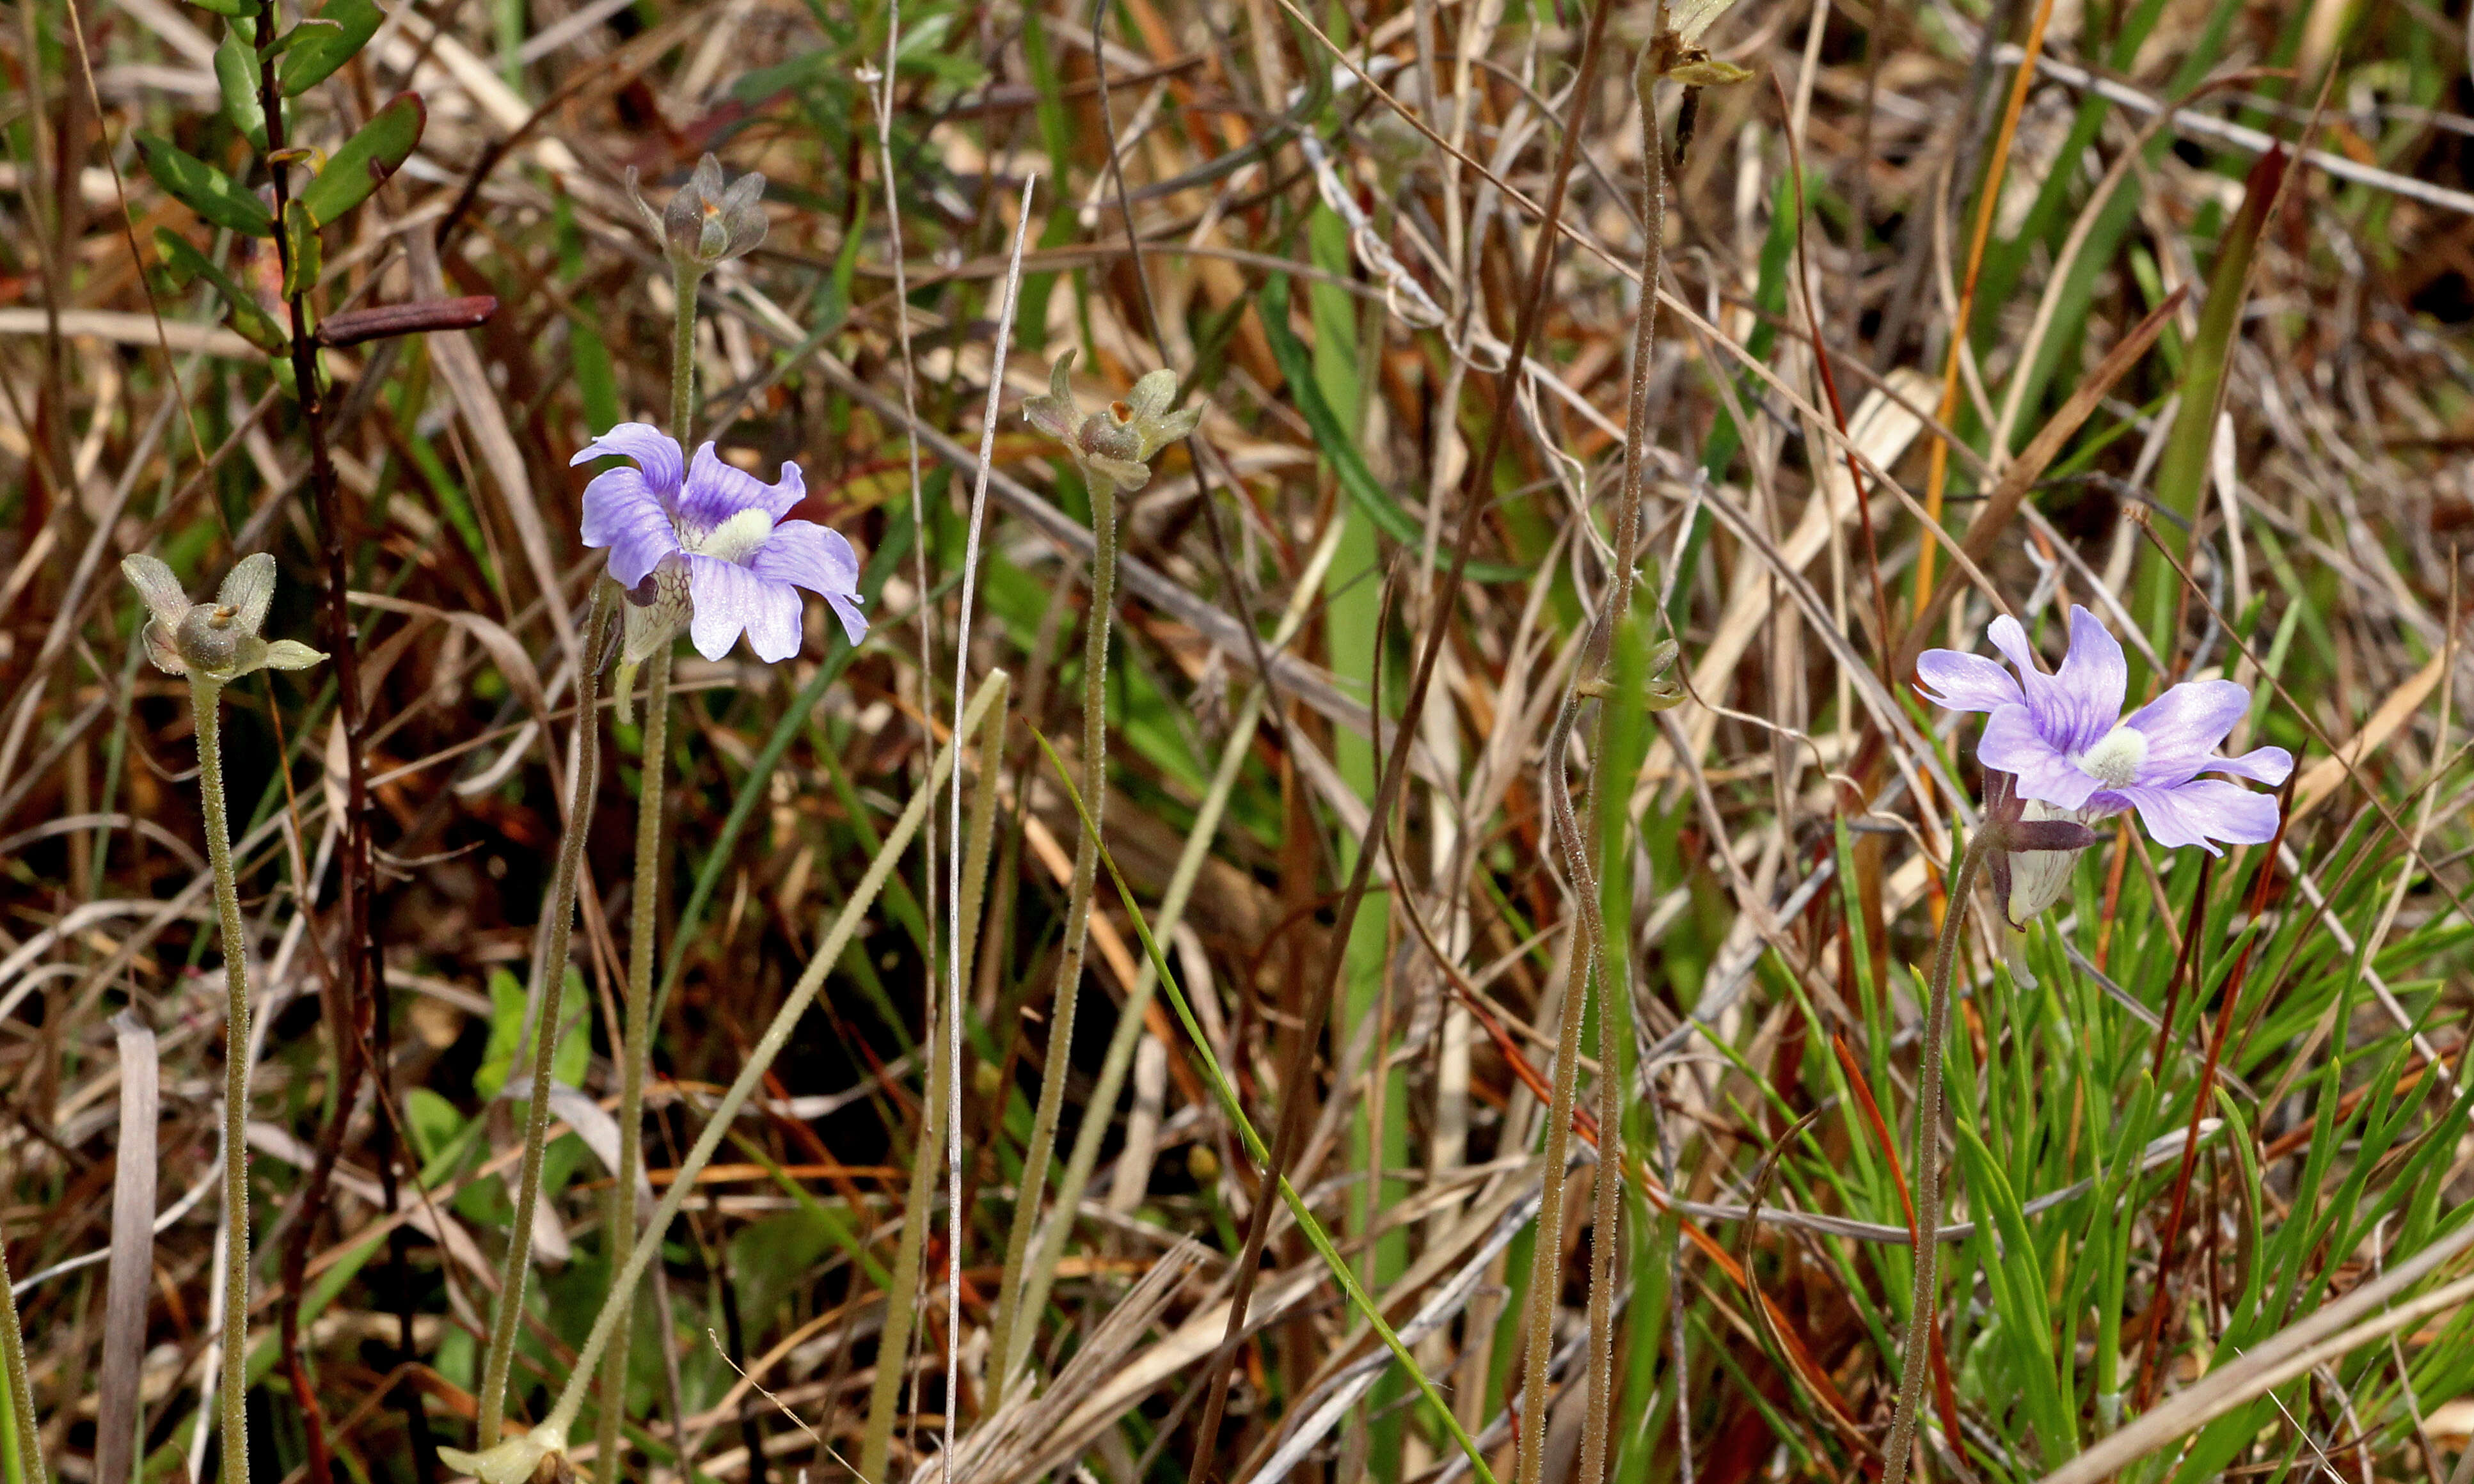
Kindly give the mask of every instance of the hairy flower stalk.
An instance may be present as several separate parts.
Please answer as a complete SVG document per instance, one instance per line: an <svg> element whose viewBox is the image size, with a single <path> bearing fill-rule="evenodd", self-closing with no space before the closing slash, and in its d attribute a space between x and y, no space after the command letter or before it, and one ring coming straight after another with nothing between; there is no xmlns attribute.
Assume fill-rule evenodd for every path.
<svg viewBox="0 0 2474 1484"><path fill-rule="evenodd" d="M2291 753L2270 745L2229 759L2214 750L2249 709L2249 690L2222 679L2180 683L2127 717L2122 715L2129 675L2122 645L2085 607L2073 606L2070 649L2057 673L2045 674L2019 620L2003 615L1988 626L1988 637L2019 671L2016 677L1983 656L1935 648L1919 657L1918 679L1928 698L1949 709L1988 713L1977 756L1986 768L1985 815L1953 875L1930 978L1920 1065L1914 1156L1916 1214L1910 1315L1903 1342L1901 1379L1882 1484L1905 1484L1920 1412L1929 1326L1936 1322L1943 1049L1956 948L1978 869L1991 870L2000 910L2018 928L2065 895L2074 863L2096 841L2093 823L2134 809L2152 840L2165 848L2195 844L2219 854L2219 843L2263 843L2274 838L2279 820L2276 799L2200 773L2213 771L2280 785L2292 767Z"/></svg>
<svg viewBox="0 0 2474 1484"><path fill-rule="evenodd" d="M643 1097L649 1071L653 976L663 895L659 867L667 758L668 688L673 648L666 637L648 655L636 848L631 892L628 973L620 1047L619 1144L606 1215L613 1273L624 1268L632 1253L642 1142ZM674 329L670 374L670 430L679 447L690 443L694 416L694 343L699 284L712 266L751 250L763 240L767 224L760 204L765 178L753 173L725 187L717 159L708 153L661 216L635 199L662 241L673 270ZM635 1293L618 1294L618 1322L604 1371L596 1430L595 1472L606 1480L620 1477L623 1418ZM617 678L619 705L627 706L637 657L631 653Z"/></svg>
<svg viewBox="0 0 2474 1484"><path fill-rule="evenodd" d="M21 1465L27 1484L49 1484L42 1455L20 1325L5 1253L5 1244L0 1244L0 1370L5 1370L11 1412Z"/></svg>
<svg viewBox="0 0 2474 1484"><path fill-rule="evenodd" d="M1099 831L1105 792L1105 706L1107 660L1118 554L1116 495L1140 490L1150 478L1149 461L1161 448L1188 434L1201 419L1201 406L1171 412L1176 390L1176 373L1159 369L1143 377L1125 400L1079 420L1070 382L1071 352L1053 367L1050 394L1026 400L1024 418L1064 445L1087 482L1096 542L1091 573L1083 671L1082 792L1093 818L1078 839L1052 1007L1042 1082L1002 1271L999 1302L992 1329L988 1410L1000 1404L1017 1359L1028 1348L1017 1341L1023 1272L1044 1190L1063 1098L1098 864Z"/></svg>
<svg viewBox="0 0 2474 1484"><path fill-rule="evenodd" d="M610 586L596 582L583 636L583 662L577 677L577 746L570 799L546 909L547 929L543 948L533 966L533 1053L525 1129L516 1200L477 1402L476 1444L484 1452L497 1443L504 1416L504 1400L529 1270L529 1253L549 1118L549 1099L584 843L588 833L599 765L598 726L599 674L608 658L604 638L612 606ZM442 1448L440 1456L460 1469L472 1455Z"/></svg>
<svg viewBox="0 0 2474 1484"><path fill-rule="evenodd" d="M203 814L228 990L223 1145L226 1253L220 1390L223 1484L248 1484L245 1406L250 1257L246 1141L250 1002L245 930L231 858L220 736L220 695L229 682L260 669L301 669L327 657L295 641L267 642L258 634L273 599L276 561L263 551L243 559L226 578L213 604L190 604L175 574L159 559L136 553L123 559L122 570L147 604L151 618L141 636L145 651L158 668L189 680L199 761ZM12 1380L23 1374L22 1353L12 1355ZM9 1323L10 1341L16 1342L13 1308Z"/></svg>
<svg viewBox="0 0 2474 1484"><path fill-rule="evenodd" d="M639 1237L627 1266L618 1272L547 1418L528 1431L478 1454L442 1448L442 1458L489 1484L526 1484L545 1458L562 1453L617 1325L619 1296L642 1280L667 1227L697 1184L697 1178L784 1047L879 894L954 766L958 744L1000 704L1009 679L1005 670L992 671L969 700L960 728L933 760L928 777L886 835L875 858L818 943L806 967L702 1129Z"/></svg>

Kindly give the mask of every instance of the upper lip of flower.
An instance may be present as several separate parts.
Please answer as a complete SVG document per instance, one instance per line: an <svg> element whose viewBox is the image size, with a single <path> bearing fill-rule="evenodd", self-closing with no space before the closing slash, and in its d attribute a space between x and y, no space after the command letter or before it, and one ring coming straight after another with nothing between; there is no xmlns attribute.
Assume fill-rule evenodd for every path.
<svg viewBox="0 0 2474 1484"><path fill-rule="evenodd" d="M2161 844L2261 843L2273 837L2277 815L2275 800L2199 774L2216 771L2277 786L2292 772L2292 755L2271 745L2236 757L2219 756L2214 749L2248 711L2249 692L2223 679L2180 683L2126 717L2121 715L2129 676L2122 645L2085 607L2073 606L2069 654L2056 673L2042 672L2022 625L2006 615L1992 621L1987 635L2018 669L2017 679L1989 658L1949 650L1928 650L1918 662L1918 676L1928 698L1943 706L1990 714L1977 755L1987 766L2016 775L2019 795L2067 810L2104 815L2133 807Z"/></svg>

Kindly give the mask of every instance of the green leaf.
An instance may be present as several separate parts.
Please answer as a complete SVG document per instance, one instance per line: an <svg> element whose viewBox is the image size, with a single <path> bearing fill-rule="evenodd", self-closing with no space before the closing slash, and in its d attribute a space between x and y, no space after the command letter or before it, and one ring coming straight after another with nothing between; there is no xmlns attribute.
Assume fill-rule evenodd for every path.
<svg viewBox="0 0 2474 1484"><path fill-rule="evenodd" d="M229 27L214 55L214 68L222 95L223 116L262 153L266 148L265 119L259 94L255 52L239 24Z"/></svg>
<svg viewBox="0 0 2474 1484"><path fill-rule="evenodd" d="M1287 323L1288 290L1286 276L1275 275L1267 280L1258 306L1260 321L1292 397L1342 487L1386 535L1411 550L1423 550L1424 525L1384 489L1322 393L1306 351ZM1531 573L1526 568L1471 558L1464 569L1467 579L1483 582L1524 581ZM1434 553L1438 568L1447 569L1450 561L1446 547Z"/></svg>
<svg viewBox="0 0 2474 1484"><path fill-rule="evenodd" d="M260 8L247 0L188 0L201 9L229 17L242 19L255 15Z"/></svg>
<svg viewBox="0 0 2474 1484"><path fill-rule="evenodd" d="M526 1008L525 986L511 973L501 968L490 974L489 988L493 1007L490 1032L480 1063L473 1075L473 1090L486 1100L496 1098L513 1071Z"/></svg>
<svg viewBox="0 0 2474 1484"><path fill-rule="evenodd" d="M285 330L247 293L184 238L166 228L158 228L155 240L166 272L177 288L203 277L225 300L225 322L250 343L279 358L288 351L289 341Z"/></svg>
<svg viewBox="0 0 2474 1484"><path fill-rule="evenodd" d="M283 96L295 98L336 71L367 43L384 18L373 0L328 0L313 19L330 24L303 23L285 37L287 47L278 75Z"/></svg>
<svg viewBox="0 0 2474 1484"><path fill-rule="evenodd" d="M419 143L425 122L425 110L419 96L408 92L396 96L334 154L298 197L318 227L329 226L364 200L400 166Z"/></svg>
<svg viewBox="0 0 2474 1484"><path fill-rule="evenodd" d="M462 1130L465 1121L459 1110L442 1095L427 1087L416 1087L409 1090L405 1099L405 1121L413 1143L422 1160L426 1162L434 1159Z"/></svg>
<svg viewBox="0 0 2474 1484"><path fill-rule="evenodd" d="M275 222L265 207L251 193L241 188L221 171L157 135L141 133L135 135L149 173L159 186L207 221L256 238L272 237Z"/></svg>
<svg viewBox="0 0 2474 1484"><path fill-rule="evenodd" d="M302 200L286 202L283 216L284 242L287 248L282 289L287 298L303 295L315 286L323 271L323 255L317 223Z"/></svg>

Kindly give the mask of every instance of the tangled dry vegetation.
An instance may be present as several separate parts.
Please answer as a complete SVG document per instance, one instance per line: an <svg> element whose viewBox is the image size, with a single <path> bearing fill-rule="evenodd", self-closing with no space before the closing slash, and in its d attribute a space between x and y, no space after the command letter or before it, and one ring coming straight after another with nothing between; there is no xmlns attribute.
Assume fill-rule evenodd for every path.
<svg viewBox="0 0 2474 1484"><path fill-rule="evenodd" d="M202 1480L282 1484L538 1477L1201 1480L1704 1484L1906 1472L1961 1480L2474 1477L2468 837L2460 545L2474 520L2474 94L2460 0L1742 0L1730 10L1556 0L1127 0L1104 7L872 0L331 0L306 19L277 0L14 0L0 101L0 1232L21 1333L0 1439L8 1484ZM1949 898L1966 840L2001 840L1969 718L1917 692L1917 657L2014 613L2052 667L2077 603L2129 645L2130 702L2193 678L2250 688L2233 742L2290 748L2276 839L2211 857L2109 816L2024 934ZM608 674L577 450L623 421L693 427L742 472L805 471L796 515L849 536L870 629L855 646L814 596L790 659L688 653ZM156 669L122 556L151 552L194 595L259 550L282 572L262 629L330 656L196 689ZM657 214L704 154L765 179L761 247L721 208L690 275ZM243 1350L226 1354L227 1114L248 1153ZM1954 952L1942 1117L1915 1134L1937 932ZM218 930L206 794L229 798L235 913ZM1917 1194L1943 1253L1915 1327ZM222 722L220 790L198 783L200 707ZM682 321L695 392L672 402Z"/></svg>

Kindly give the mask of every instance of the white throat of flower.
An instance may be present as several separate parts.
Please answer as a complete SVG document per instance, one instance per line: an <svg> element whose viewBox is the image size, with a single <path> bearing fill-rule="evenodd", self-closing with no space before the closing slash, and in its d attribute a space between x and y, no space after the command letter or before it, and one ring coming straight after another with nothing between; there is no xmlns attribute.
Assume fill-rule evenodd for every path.
<svg viewBox="0 0 2474 1484"><path fill-rule="evenodd" d="M771 515L761 507L748 507L709 527L697 527L682 518L672 522L682 548L690 553L711 556L742 565L767 541L775 526Z"/></svg>
<svg viewBox="0 0 2474 1484"><path fill-rule="evenodd" d="M2120 724L2072 761L2082 773L2116 791L2130 786L2147 759L2149 743L2145 734L2126 724Z"/></svg>

